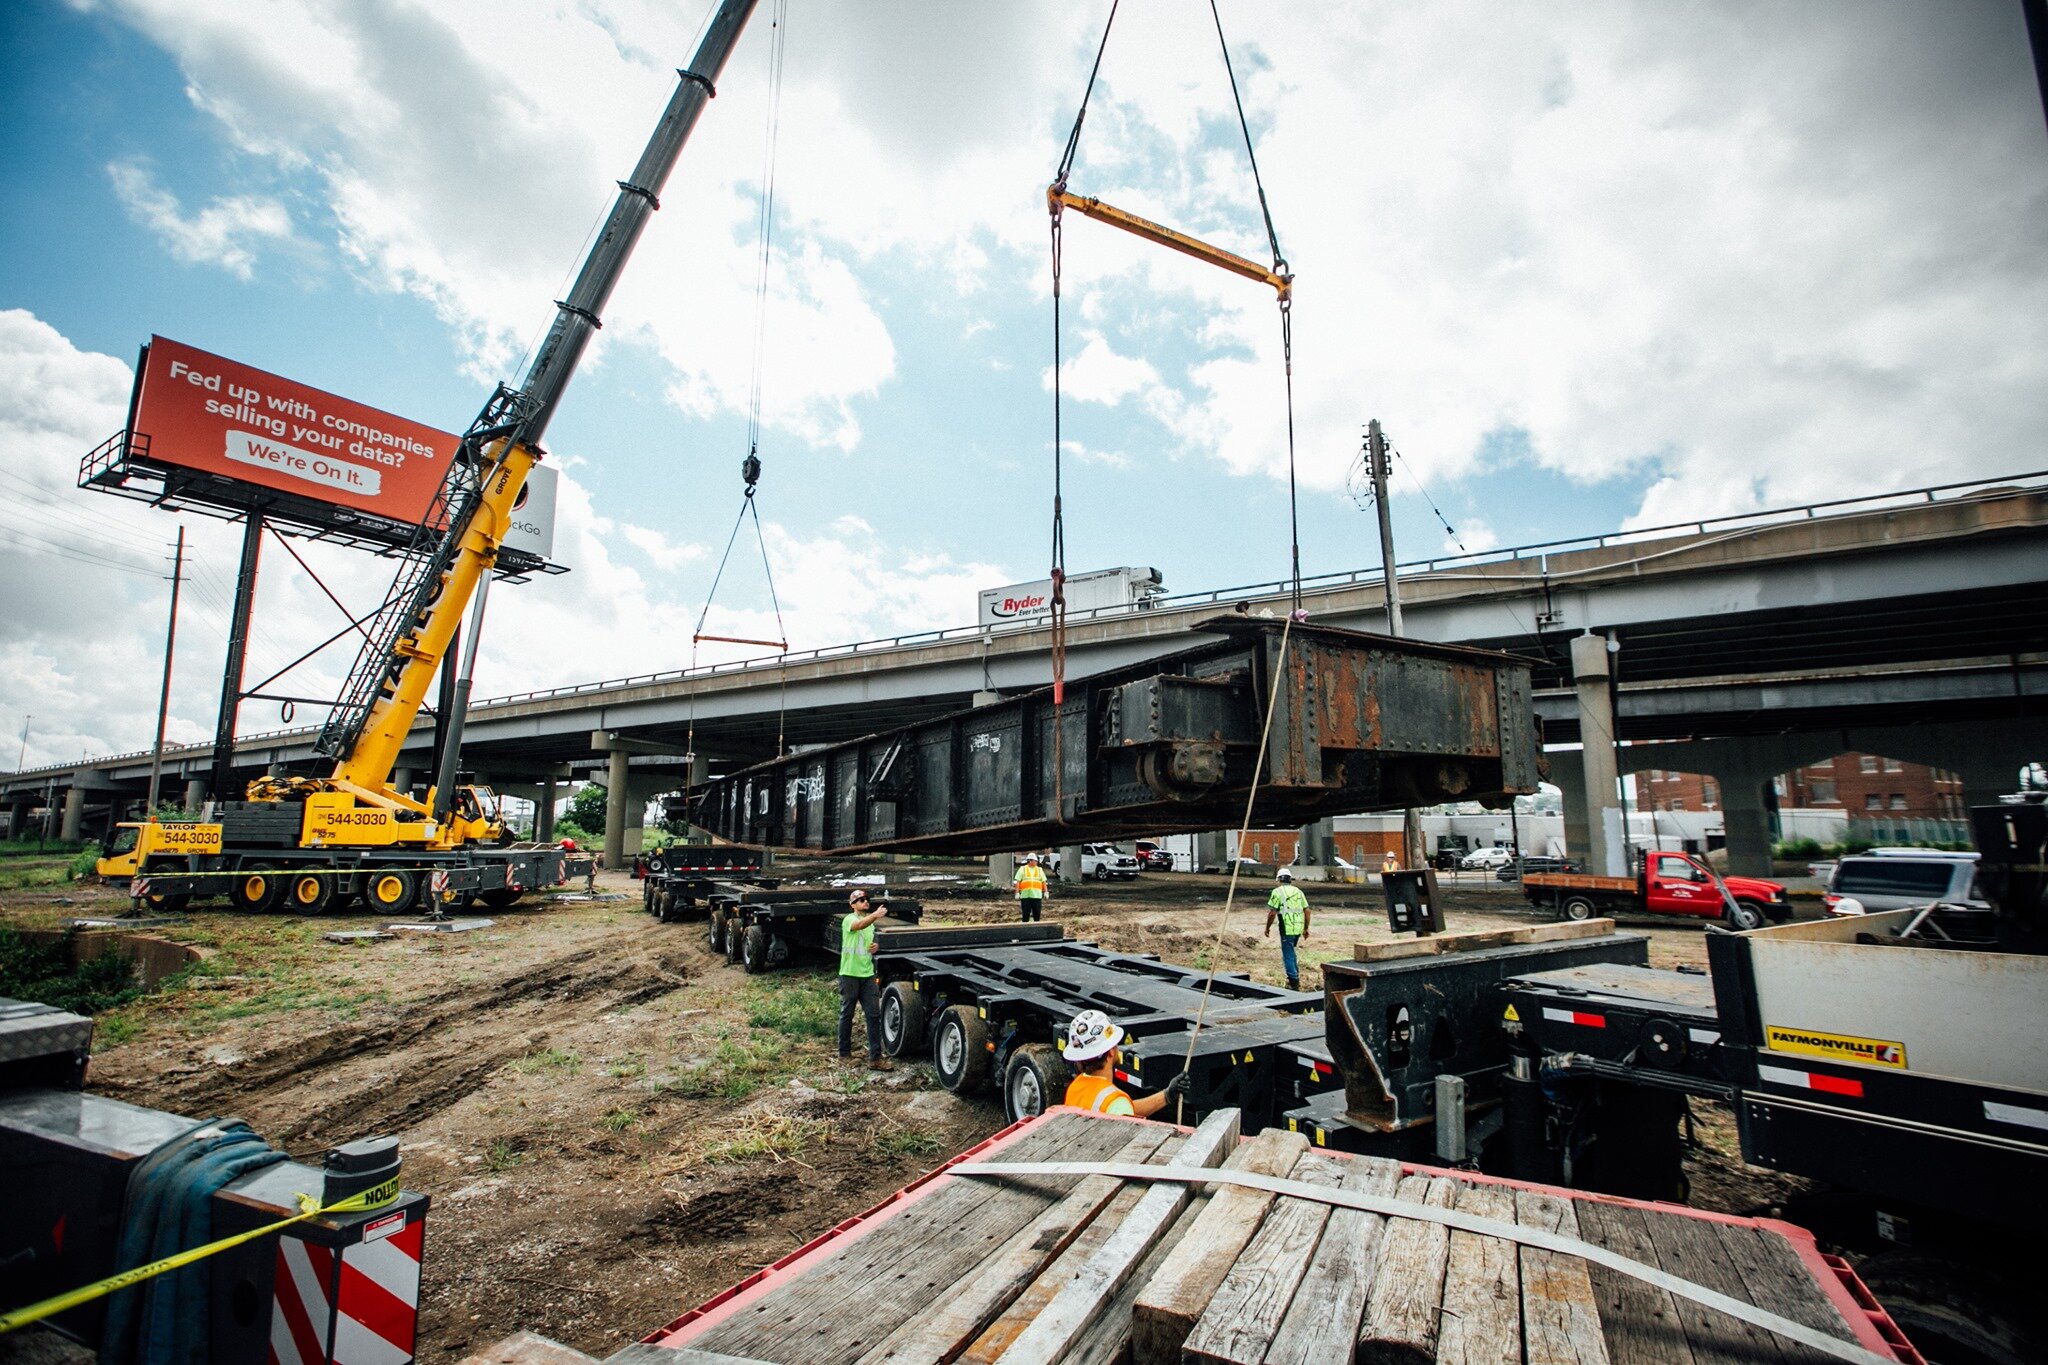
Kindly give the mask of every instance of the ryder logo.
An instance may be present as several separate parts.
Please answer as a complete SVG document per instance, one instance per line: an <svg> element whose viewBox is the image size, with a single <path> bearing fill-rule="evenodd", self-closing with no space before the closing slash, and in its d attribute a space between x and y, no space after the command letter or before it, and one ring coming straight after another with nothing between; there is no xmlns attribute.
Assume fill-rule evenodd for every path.
<svg viewBox="0 0 2048 1365"><path fill-rule="evenodd" d="M1012 617L1027 612L1042 609L1047 605L1047 598L1040 595L1029 595L1021 597L1005 597L991 608L997 617Z"/></svg>

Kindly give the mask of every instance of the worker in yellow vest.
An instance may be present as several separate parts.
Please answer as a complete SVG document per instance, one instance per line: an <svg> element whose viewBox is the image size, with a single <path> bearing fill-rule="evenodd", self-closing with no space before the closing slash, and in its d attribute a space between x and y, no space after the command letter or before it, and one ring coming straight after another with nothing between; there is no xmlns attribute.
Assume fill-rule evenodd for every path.
<svg viewBox="0 0 2048 1365"><path fill-rule="evenodd" d="M1299 940L1306 937L1309 929L1310 912L1306 896L1293 882L1291 870L1283 867L1278 872L1278 884L1269 897L1265 934L1270 937L1277 919L1280 928L1281 955L1289 989L1300 990L1296 946Z"/></svg>
<svg viewBox="0 0 2048 1365"><path fill-rule="evenodd" d="M1179 1074L1162 1091L1135 1099L1118 1086L1116 1072L1124 1032L1100 1010L1085 1010L1071 1021L1065 1042L1061 1046L1062 1056L1076 1067L1078 1073L1065 1092L1064 1104L1096 1113L1148 1118L1159 1111L1173 1097L1186 1094L1188 1082L1186 1071Z"/></svg>
<svg viewBox="0 0 2048 1365"><path fill-rule="evenodd" d="M1047 880L1037 855L1027 855L1023 865L1015 873L1014 887L1022 923L1042 921L1042 906L1047 893Z"/></svg>

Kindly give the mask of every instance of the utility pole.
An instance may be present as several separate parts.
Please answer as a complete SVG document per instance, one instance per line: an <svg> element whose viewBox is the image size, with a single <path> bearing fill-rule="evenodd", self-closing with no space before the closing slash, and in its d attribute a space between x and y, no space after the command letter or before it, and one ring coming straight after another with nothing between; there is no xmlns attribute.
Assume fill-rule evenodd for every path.
<svg viewBox="0 0 2048 1365"><path fill-rule="evenodd" d="M171 688L177 614L182 577L182 559L185 533L182 524L178 532L175 553L160 701L150 775L145 805L145 821L155 821L161 774L169 698Z"/></svg>
<svg viewBox="0 0 2048 1365"><path fill-rule="evenodd" d="M1389 449L1379 421L1373 418L1367 425L1367 453L1382 552L1384 589L1388 622L1387 633L1397 638L1405 635L1401 610L1388 489L1390 468ZM1408 868L1420 867L1424 861L1418 814L1413 807L1404 810L1402 867Z"/></svg>
<svg viewBox="0 0 2048 1365"><path fill-rule="evenodd" d="M26 744L29 733L30 724L33 718L32 713L25 715L17 763L15 771L19 773L22 769L25 759Z"/></svg>

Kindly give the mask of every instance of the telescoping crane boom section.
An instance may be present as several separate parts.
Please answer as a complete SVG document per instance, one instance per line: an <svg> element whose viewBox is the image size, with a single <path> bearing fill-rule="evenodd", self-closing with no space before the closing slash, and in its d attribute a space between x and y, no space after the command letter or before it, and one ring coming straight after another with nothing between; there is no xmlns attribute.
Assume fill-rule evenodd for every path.
<svg viewBox="0 0 2048 1365"><path fill-rule="evenodd" d="M316 742L317 751L336 760L327 786L378 806L426 813L420 802L389 789L388 779L466 608L484 589L520 490L540 453L540 442L628 259L704 106L757 0L723 0L629 180L621 181L614 205L520 387L500 385L468 430L344 687ZM464 698L459 693L437 786L437 813L444 813L453 784L452 758L459 741Z"/></svg>

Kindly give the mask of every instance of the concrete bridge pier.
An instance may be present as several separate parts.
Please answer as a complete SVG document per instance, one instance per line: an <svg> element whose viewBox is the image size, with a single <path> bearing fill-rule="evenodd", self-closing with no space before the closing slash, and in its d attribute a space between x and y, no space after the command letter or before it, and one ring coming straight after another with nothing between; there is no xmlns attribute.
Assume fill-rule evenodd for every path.
<svg viewBox="0 0 2048 1365"><path fill-rule="evenodd" d="M1582 735L1581 768L1585 806L1584 843L1571 846L1584 850L1585 870L1596 875L1627 876L1618 786L1619 777L1611 680L1613 651L1607 638L1589 633L1571 639L1571 659Z"/></svg>
<svg viewBox="0 0 2048 1365"><path fill-rule="evenodd" d="M555 819L555 808L558 798L557 781L551 776L539 782L536 809L534 838L538 842L552 842Z"/></svg>
<svg viewBox="0 0 2048 1365"><path fill-rule="evenodd" d="M203 778L191 778L184 785L183 805L190 812L198 813L206 798L206 784Z"/></svg>
<svg viewBox="0 0 2048 1365"><path fill-rule="evenodd" d="M1300 828L1298 832L1296 864L1300 866L1327 869L1334 866L1336 849L1334 834L1334 817L1327 817Z"/></svg>
<svg viewBox="0 0 2048 1365"><path fill-rule="evenodd" d="M9 803L9 815L8 838L19 841L25 836L30 814L36 803L34 798L18 796Z"/></svg>
<svg viewBox="0 0 2048 1365"><path fill-rule="evenodd" d="M66 792L61 819L59 838L70 843L82 839L82 821L86 793L83 785L74 785Z"/></svg>

